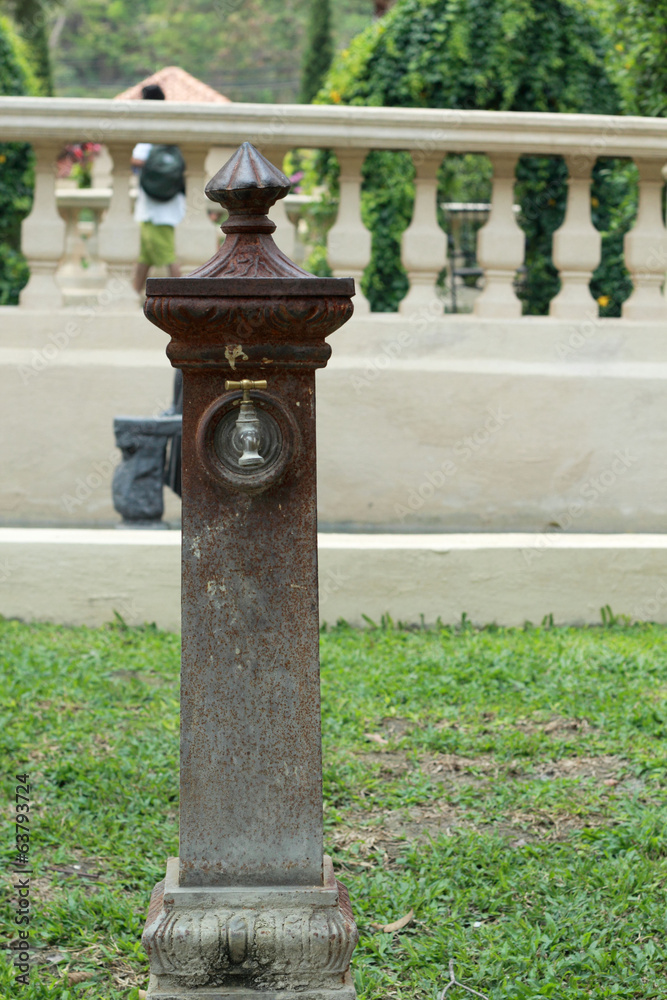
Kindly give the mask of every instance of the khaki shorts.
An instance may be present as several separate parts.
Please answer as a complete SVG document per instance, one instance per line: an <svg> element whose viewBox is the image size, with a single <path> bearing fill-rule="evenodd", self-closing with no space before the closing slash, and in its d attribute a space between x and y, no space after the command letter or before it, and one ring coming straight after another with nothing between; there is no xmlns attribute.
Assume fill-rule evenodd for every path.
<svg viewBox="0 0 667 1000"><path fill-rule="evenodd" d="M149 222L141 222L140 227L140 244L139 263L149 266L161 267L173 264L175 260L175 231L172 225L159 225Z"/></svg>

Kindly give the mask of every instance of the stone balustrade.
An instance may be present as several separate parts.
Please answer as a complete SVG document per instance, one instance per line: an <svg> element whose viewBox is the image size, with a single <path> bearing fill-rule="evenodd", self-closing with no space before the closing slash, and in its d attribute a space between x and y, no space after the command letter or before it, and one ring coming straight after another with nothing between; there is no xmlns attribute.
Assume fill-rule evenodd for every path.
<svg viewBox="0 0 667 1000"><path fill-rule="evenodd" d="M600 234L592 223L590 208L591 173L598 156L634 159L639 173L639 208L635 226L625 235L625 262L633 283L633 293L623 306L624 319L657 320L667 318L663 281L667 267L667 240L661 207L663 168L667 160L667 120L630 117L421 109L236 104L222 105L0 97L0 134L5 141L31 141L37 157L34 208L23 224L23 250L30 264L30 279L20 298L22 305L49 309L95 296L112 277L125 279L128 295L116 297L137 308L129 279L138 248L138 229L132 218L130 154L135 141L179 143L187 163L188 211L177 231L177 251L185 271L211 256L217 236L203 192L205 182L228 157L230 148L248 138L278 165L291 148L334 149L341 167L339 214L328 234L328 261L334 275L362 276L371 256L371 235L361 221L362 167L369 150L409 150L415 167L414 215L401 240L401 256L410 287L399 308L403 315L443 313L444 306L435 284L447 261L446 236L437 221L437 169L447 153L484 153L491 159L493 178L490 213L477 238L477 260L484 273L483 289L473 307L479 317L519 318L522 306L514 291L516 273L524 261L524 236L514 212L516 163L521 155L561 155L569 172L567 212L553 239L553 261L560 273L561 287L549 306L552 317L570 320L596 318L599 309L589 290L590 277L600 261ZM104 168L111 172L112 190L57 193L54 163L64 144L84 140L101 142L108 154ZM294 256L298 213L282 205L275 212L277 242L287 254ZM91 208L94 218L84 238L80 220L82 207ZM368 311L368 304L359 290L354 304L358 315Z"/></svg>

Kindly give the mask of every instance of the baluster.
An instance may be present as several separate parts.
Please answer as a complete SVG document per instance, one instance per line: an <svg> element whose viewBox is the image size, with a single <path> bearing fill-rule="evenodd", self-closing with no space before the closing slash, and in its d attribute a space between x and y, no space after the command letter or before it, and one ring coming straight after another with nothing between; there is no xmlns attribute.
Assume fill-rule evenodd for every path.
<svg viewBox="0 0 667 1000"><path fill-rule="evenodd" d="M270 217L277 227L272 235L275 242L282 252L293 260L296 240L295 227L288 217L283 199L279 199L270 210ZM290 147L262 144L261 151L275 166L282 170L285 157Z"/></svg>
<svg viewBox="0 0 667 1000"><path fill-rule="evenodd" d="M185 145L180 147L186 162L186 214L183 220L176 228L175 236L176 246L176 258L185 275L211 257L217 247L216 229L208 214L213 205L205 196L204 191L208 178L205 167L209 149L205 146L191 146Z"/></svg>
<svg viewBox="0 0 667 1000"><path fill-rule="evenodd" d="M96 189L111 189L113 181L113 164L106 145L101 145L98 155L93 159L92 166L92 187Z"/></svg>
<svg viewBox="0 0 667 1000"><path fill-rule="evenodd" d="M334 149L340 166L339 188L340 196L337 218L327 235L327 245L328 261L335 277L350 276L355 277L356 291L354 299L354 310L356 315L368 313L370 309L368 301L361 291L360 283L371 256L371 235L361 221L361 188L362 180L361 171L368 150L348 149Z"/></svg>
<svg viewBox="0 0 667 1000"><path fill-rule="evenodd" d="M57 192L57 199L58 208L65 221L65 250L56 272L56 279L61 291L63 305L68 306L72 305L73 291L79 287L82 269L81 262L84 255L84 248L83 241L79 226L80 207L77 189Z"/></svg>
<svg viewBox="0 0 667 1000"><path fill-rule="evenodd" d="M474 313L479 316L502 318L515 318L521 316L522 308L513 288L516 272L523 262L525 239L524 234L516 220L514 212L514 191L517 156L513 154L490 154L493 171L493 179L490 214L486 224L479 229L477 237L477 261L484 270L485 282L483 290L474 302Z"/></svg>
<svg viewBox="0 0 667 1000"><path fill-rule="evenodd" d="M212 178L221 168L235 151L235 147L217 146L213 146L208 151L205 162L205 174L208 179ZM209 207L214 209L218 207L216 202L209 202Z"/></svg>
<svg viewBox="0 0 667 1000"><path fill-rule="evenodd" d="M301 224L307 216L307 209L315 200L312 196L298 194L289 194L282 202L288 219L294 228L293 251L290 255L295 263L303 267L306 255L306 245L302 237Z"/></svg>
<svg viewBox="0 0 667 1000"><path fill-rule="evenodd" d="M213 146L209 149L205 163L205 176L207 181L214 176L236 151L234 147ZM215 217L213 224L216 246L219 247L224 241L226 237L221 231L220 227L227 214L221 205L207 199L208 212L214 213Z"/></svg>
<svg viewBox="0 0 667 1000"><path fill-rule="evenodd" d="M630 272L634 287L632 294L622 305L622 318L634 320L651 320L664 319L667 315L667 300L661 295L661 288L667 269L667 232L662 220L662 192L663 184L662 161L637 158L635 162L639 172L639 201L637 218L634 227L626 233L624 239L625 264Z"/></svg>
<svg viewBox="0 0 667 1000"><path fill-rule="evenodd" d="M433 315L444 313L444 304L435 287L438 276L445 265L447 248L446 235L437 222L437 172L442 161L442 154L427 156L417 149L411 153L416 172L415 183L415 199L412 219L407 229L403 232L401 240L401 258L408 275L410 286L408 293L399 305L399 312L404 315L427 311Z"/></svg>
<svg viewBox="0 0 667 1000"><path fill-rule="evenodd" d="M138 306L139 299L132 286L132 275L139 252L139 227L133 217L130 193L130 182L132 177L131 156L134 147L132 143L109 141L106 146L113 163L113 185L109 209L99 228L98 241L100 258L106 263L112 279L113 301L116 306Z"/></svg>
<svg viewBox="0 0 667 1000"><path fill-rule="evenodd" d="M111 190L92 189L57 191L57 201L59 209L66 219L66 248L64 257L57 271L57 281L62 291L63 305L95 304L106 287L108 278L106 266L99 258L98 245L98 233L101 214L108 207ZM82 209L91 210L95 221L82 223L79 218Z"/></svg>
<svg viewBox="0 0 667 1000"><path fill-rule="evenodd" d="M577 319L597 314L597 306L589 288L593 272L600 262L601 254L601 235L591 221L590 193L591 173L596 160L588 156L578 155L568 155L565 160L569 173L566 214L561 227L554 233L552 255L554 264L560 273L561 289L550 303L550 315L558 318Z"/></svg>
<svg viewBox="0 0 667 1000"><path fill-rule="evenodd" d="M62 142L52 143L37 143L33 146L35 154L35 186L32 210L22 223L22 251L27 259L30 270L30 279L20 294L20 305L29 308L59 308L62 304L62 294L54 276L64 252L66 225L57 208L55 184L55 163L62 146Z"/></svg>

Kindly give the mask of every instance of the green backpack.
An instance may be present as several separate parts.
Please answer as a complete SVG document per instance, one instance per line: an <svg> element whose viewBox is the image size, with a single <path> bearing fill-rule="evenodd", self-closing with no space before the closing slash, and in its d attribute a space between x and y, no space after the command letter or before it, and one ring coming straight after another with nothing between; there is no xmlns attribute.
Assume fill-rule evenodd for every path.
<svg viewBox="0 0 667 1000"><path fill-rule="evenodd" d="M165 202L170 200L177 194L185 191L184 177L186 165L183 157L177 146L171 145L153 145L146 161L141 171L140 180L140 185L147 195L155 200Z"/></svg>

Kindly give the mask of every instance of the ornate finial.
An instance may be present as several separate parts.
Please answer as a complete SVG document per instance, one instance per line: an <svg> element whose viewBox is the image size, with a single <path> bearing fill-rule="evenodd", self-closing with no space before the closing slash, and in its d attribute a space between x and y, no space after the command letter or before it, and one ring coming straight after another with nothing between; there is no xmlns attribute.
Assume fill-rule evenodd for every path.
<svg viewBox="0 0 667 1000"><path fill-rule="evenodd" d="M246 141L242 144L228 161L209 182L205 189L206 196L211 200L222 205L232 214L238 213L256 215L265 215L274 203L288 194L291 184L286 175L266 159L251 143Z"/></svg>
<svg viewBox="0 0 667 1000"><path fill-rule="evenodd" d="M291 185L284 173L271 163L249 142L244 142L204 189L208 198L220 204L229 211L229 219L220 227L226 236L225 243L210 261L193 271L190 277L313 277L284 255L275 244L271 236L276 227L266 213L277 200L288 194Z"/></svg>

